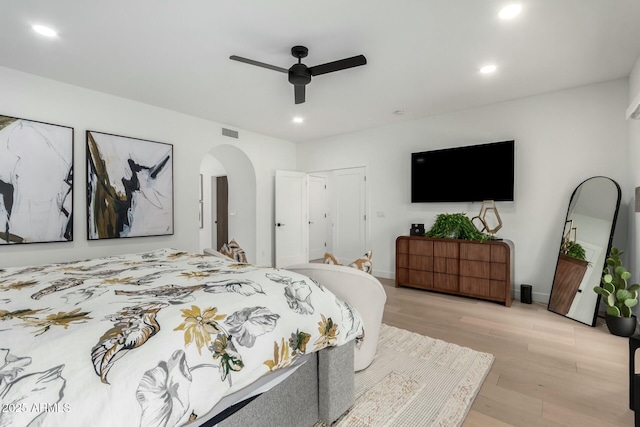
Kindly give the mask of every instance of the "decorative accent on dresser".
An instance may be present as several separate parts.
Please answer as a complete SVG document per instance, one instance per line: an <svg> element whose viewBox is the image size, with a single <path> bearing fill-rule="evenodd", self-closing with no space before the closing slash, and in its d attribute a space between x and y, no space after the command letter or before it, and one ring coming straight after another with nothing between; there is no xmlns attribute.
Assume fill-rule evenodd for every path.
<svg viewBox="0 0 640 427"><path fill-rule="evenodd" d="M413 236L424 236L425 233L424 224L418 223L414 224L412 224L410 231L410 235Z"/></svg>
<svg viewBox="0 0 640 427"><path fill-rule="evenodd" d="M492 238L491 236L480 231L475 226L465 213L442 213L437 215L433 226L423 235L432 238L440 238L461 239L473 241L484 241Z"/></svg>
<svg viewBox="0 0 640 427"><path fill-rule="evenodd" d="M486 232L493 236L502 228L503 224L494 200L484 200L482 204L479 214L471 219L472 223L476 220L480 221L482 227L477 227L482 232Z"/></svg>
<svg viewBox="0 0 640 427"><path fill-rule="evenodd" d="M501 302L508 308L511 304L511 284L513 280L513 259L514 244L508 240L499 240L480 242L457 239L435 238L412 236L399 236L396 241L396 287L411 287Z"/></svg>

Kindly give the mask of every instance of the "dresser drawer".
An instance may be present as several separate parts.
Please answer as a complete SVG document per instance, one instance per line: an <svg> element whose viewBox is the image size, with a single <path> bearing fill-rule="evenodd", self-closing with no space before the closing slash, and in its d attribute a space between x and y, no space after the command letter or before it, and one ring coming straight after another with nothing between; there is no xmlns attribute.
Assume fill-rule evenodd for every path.
<svg viewBox="0 0 640 427"><path fill-rule="evenodd" d="M412 286L431 289L433 286L433 273L424 271L413 270L409 270L409 282L410 286Z"/></svg>
<svg viewBox="0 0 640 427"><path fill-rule="evenodd" d="M417 240L413 240L409 241L409 253L413 255L433 256L433 241L419 239Z"/></svg>
<svg viewBox="0 0 640 427"><path fill-rule="evenodd" d="M491 277L491 264L486 262L478 261L464 260L460 259L460 275L463 276L488 279Z"/></svg>
<svg viewBox="0 0 640 427"><path fill-rule="evenodd" d="M473 260L482 261L486 262L491 260L491 245L487 244L477 243L460 243L460 259Z"/></svg>
<svg viewBox="0 0 640 427"><path fill-rule="evenodd" d="M416 255L409 255L409 268L411 269L418 270L433 271L433 266L434 258L432 257Z"/></svg>

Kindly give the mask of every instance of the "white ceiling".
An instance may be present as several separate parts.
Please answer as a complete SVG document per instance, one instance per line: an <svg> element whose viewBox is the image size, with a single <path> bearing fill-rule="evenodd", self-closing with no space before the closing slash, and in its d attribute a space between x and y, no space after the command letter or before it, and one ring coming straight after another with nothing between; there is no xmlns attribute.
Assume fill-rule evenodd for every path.
<svg viewBox="0 0 640 427"><path fill-rule="evenodd" d="M499 21L496 13L510 0L100 0L0 0L0 65L264 134L292 141L304 141L565 88L626 77L640 54L640 0L520 0L524 11L513 21ZM315 77L307 88L307 103L295 106L292 87L285 74L229 60L232 54L287 68L295 62L289 48L299 44L309 47L309 56L303 61L308 67L364 53L368 65ZM50 25L60 33L57 39L46 39L30 30L32 24ZM499 66L493 75L480 75L477 68L491 61ZM290 119L297 114L307 119L303 124L293 124ZM394 114L394 110L405 110L403 115Z"/></svg>

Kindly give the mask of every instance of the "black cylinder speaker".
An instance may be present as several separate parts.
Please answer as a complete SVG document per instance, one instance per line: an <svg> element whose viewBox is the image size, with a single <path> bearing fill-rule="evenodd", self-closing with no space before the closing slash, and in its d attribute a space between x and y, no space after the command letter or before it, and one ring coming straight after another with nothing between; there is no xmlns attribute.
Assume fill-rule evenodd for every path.
<svg viewBox="0 0 640 427"><path fill-rule="evenodd" d="M527 284L521 284L520 295L520 299L522 303L531 304L532 302L532 286Z"/></svg>

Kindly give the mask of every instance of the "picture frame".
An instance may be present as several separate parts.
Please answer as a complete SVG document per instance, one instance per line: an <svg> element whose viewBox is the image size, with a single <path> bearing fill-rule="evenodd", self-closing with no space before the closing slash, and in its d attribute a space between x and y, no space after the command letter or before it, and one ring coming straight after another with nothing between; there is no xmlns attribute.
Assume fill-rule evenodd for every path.
<svg viewBox="0 0 640 427"><path fill-rule="evenodd" d="M203 174L200 174L199 177L199 201L203 202Z"/></svg>
<svg viewBox="0 0 640 427"><path fill-rule="evenodd" d="M203 201L200 201L199 204L199 227L200 229L204 228L203 203Z"/></svg>
<svg viewBox="0 0 640 427"><path fill-rule="evenodd" d="M4 115L0 115L0 245L35 243L66 242L73 241L73 220L74 128L61 125Z"/></svg>
<svg viewBox="0 0 640 427"><path fill-rule="evenodd" d="M165 143L94 131L86 130L87 172L87 236L89 240L174 235L173 183L173 145Z"/></svg>

